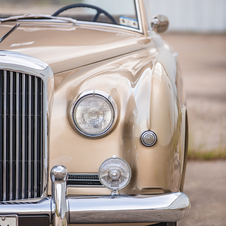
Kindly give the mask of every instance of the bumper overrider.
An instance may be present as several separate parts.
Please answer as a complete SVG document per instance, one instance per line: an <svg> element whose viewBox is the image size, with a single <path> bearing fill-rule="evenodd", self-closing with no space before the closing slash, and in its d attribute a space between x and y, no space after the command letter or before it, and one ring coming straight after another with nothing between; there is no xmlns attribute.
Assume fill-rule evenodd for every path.
<svg viewBox="0 0 226 226"><path fill-rule="evenodd" d="M51 170L52 190L52 197L46 198L40 201L36 202L0 203L0 216L17 215L20 220L20 217L29 219L34 216L44 216L49 219L47 225L52 223L55 226L65 226L70 224L109 223L129 223L174 222L178 221L188 214L190 207L190 203L188 197L184 194L180 192L157 195L146 195L128 196L124 195L110 196L88 196L66 197L67 182L68 172L64 166L56 166Z"/></svg>

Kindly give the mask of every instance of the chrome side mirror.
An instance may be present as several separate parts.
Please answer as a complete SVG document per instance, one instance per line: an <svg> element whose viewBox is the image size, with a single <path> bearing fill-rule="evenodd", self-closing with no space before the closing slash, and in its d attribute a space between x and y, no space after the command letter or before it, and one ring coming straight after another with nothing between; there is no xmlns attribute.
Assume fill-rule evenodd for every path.
<svg viewBox="0 0 226 226"><path fill-rule="evenodd" d="M158 15L154 17L151 21L151 27L154 31L158 33L162 33L166 31L167 31L169 25L169 21L167 17L164 15Z"/></svg>

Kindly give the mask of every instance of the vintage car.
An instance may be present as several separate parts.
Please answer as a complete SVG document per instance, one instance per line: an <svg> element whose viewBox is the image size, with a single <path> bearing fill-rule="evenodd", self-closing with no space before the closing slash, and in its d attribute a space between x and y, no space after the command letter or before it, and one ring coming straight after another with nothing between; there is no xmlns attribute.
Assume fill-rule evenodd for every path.
<svg viewBox="0 0 226 226"><path fill-rule="evenodd" d="M188 197L182 193L185 176L188 132L185 95L183 91L181 74L178 69L177 55L169 44L163 41L157 33L166 31L169 23L166 17L162 15L151 17L149 1L141 0L87 0L74 4L65 6L52 15L30 14L1 18L0 26L0 155L0 226L28 226L43 225L63 226L76 224L137 225L174 225L189 212L190 204Z"/></svg>

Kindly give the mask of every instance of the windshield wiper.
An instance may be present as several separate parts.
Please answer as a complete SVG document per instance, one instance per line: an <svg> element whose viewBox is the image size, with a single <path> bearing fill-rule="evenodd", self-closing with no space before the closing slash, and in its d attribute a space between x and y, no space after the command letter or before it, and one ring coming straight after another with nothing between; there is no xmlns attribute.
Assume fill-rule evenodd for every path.
<svg viewBox="0 0 226 226"><path fill-rule="evenodd" d="M59 20L67 22L69 22L75 25L76 24L76 20L71 18L63 17L55 17L50 15L34 14L23 14L25 15L18 16L14 16L3 19L0 22L3 23L1 22L15 21L26 19L52 19Z"/></svg>
<svg viewBox="0 0 226 226"><path fill-rule="evenodd" d="M6 38L15 30L21 25L18 23L4 35L0 38L0 43Z"/></svg>

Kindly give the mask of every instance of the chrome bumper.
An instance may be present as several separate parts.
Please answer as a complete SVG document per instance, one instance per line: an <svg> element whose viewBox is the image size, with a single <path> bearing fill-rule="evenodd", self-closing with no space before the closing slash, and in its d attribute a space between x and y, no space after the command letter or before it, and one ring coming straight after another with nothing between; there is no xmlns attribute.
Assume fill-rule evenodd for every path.
<svg viewBox="0 0 226 226"><path fill-rule="evenodd" d="M41 214L49 216L49 223L51 223L55 226L64 226L68 224L88 223L127 223L170 222L175 222L180 220L189 212L190 204L188 197L184 194L180 192L160 195L119 196L92 196L66 197L67 169L61 166L56 166L51 170L52 188L52 198L46 198L36 203L6 203L0 204L0 215L12 214L25 215L30 215Z"/></svg>

